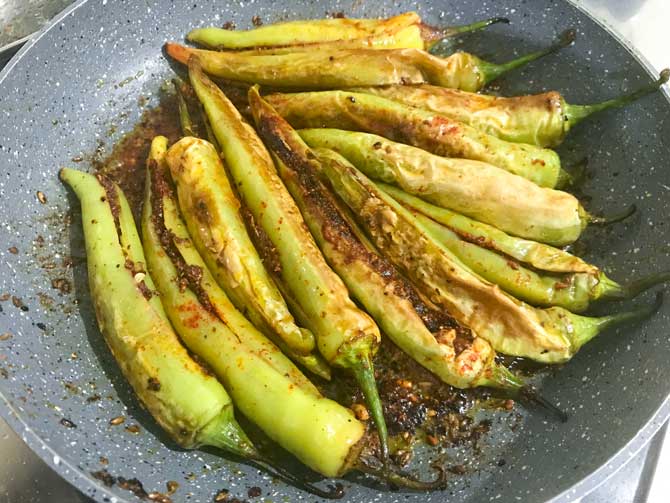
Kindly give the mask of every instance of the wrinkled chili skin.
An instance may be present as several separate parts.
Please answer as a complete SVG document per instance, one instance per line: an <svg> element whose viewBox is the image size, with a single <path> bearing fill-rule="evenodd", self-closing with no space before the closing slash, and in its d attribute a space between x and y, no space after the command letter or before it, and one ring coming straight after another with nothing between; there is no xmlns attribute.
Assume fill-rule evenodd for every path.
<svg viewBox="0 0 670 503"><path fill-rule="evenodd" d="M200 267L186 264L175 244L175 235L165 227L163 209L163 197L169 197L176 201L176 194L165 177L163 170L158 167L156 160L150 159L150 173L152 186L151 199L152 210L151 221L158 236L163 249L174 265L177 271L180 288L189 287L196 295L205 310L216 316L216 310L201 285L202 271Z"/></svg>
<svg viewBox="0 0 670 503"><path fill-rule="evenodd" d="M283 140L280 131L282 118L269 116L258 124L259 133L269 147L286 165L291 167L298 178L308 204L319 212L327 223L322 229L324 236L334 247L348 256L350 260L358 260L366 262L370 267L386 280L388 285L393 285L394 293L410 302L431 333L435 334L441 330L451 328L456 330L460 348L459 355L472 340L472 332L457 322L445 312L429 308L422 300L409 281L402 277L391 263L380 255L373 253L366 248L355 235L334 202L331 195L317 176L312 162L318 162L311 152L307 151L307 159L300 155Z"/></svg>

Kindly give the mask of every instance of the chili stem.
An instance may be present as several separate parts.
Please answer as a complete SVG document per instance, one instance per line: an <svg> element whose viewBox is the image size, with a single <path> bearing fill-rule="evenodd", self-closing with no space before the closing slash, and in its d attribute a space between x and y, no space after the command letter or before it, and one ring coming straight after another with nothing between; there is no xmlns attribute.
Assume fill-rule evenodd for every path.
<svg viewBox="0 0 670 503"><path fill-rule="evenodd" d="M430 50L445 39L466 33L474 32L495 24L501 23L510 24L510 19L503 17L494 17L464 25L442 28L435 27L423 24L420 25L422 36L425 42L426 50Z"/></svg>
<svg viewBox="0 0 670 503"><path fill-rule="evenodd" d="M567 422L568 418L567 413L562 410L541 395L535 387L526 383L520 378L505 367L501 365L495 365L492 375L488 378L494 386L511 392L522 401L533 403L539 406L557 418L562 422Z"/></svg>
<svg viewBox="0 0 670 503"><path fill-rule="evenodd" d="M592 114L611 108L616 108L624 106L658 90L662 86L670 80L670 67L661 71L659 78L655 81L637 90L619 97L604 101L600 103L588 105L577 105L565 104L564 115L571 127L573 126Z"/></svg>
<svg viewBox="0 0 670 503"><path fill-rule="evenodd" d="M174 86L177 98L179 114L180 123L183 135L197 137L193 128L193 124L182 89L183 84L180 80L175 78L172 82Z"/></svg>
<svg viewBox="0 0 670 503"><path fill-rule="evenodd" d="M366 356L359 360L350 367L358 384L362 391L367 405L369 409L376 427L380 441L381 457L385 464L388 460L389 455L388 432L383 413L383 409L375 380L373 364L370 357Z"/></svg>
<svg viewBox="0 0 670 503"><path fill-rule="evenodd" d="M311 483L307 482L293 474L285 468L278 466L266 459L259 456L252 458L245 456L248 464L284 481L293 486L319 497L327 499L341 499L344 495L344 491L341 484L329 485L327 490L322 489Z"/></svg>
<svg viewBox="0 0 670 503"><path fill-rule="evenodd" d="M597 318L583 318L581 321L576 319L576 324L584 324L585 326L576 329L571 342L577 348L579 348L607 328L620 325L626 323L630 323L644 320L648 318L658 311L663 302L663 292L658 292L654 303L650 305L621 313Z"/></svg>
<svg viewBox="0 0 670 503"><path fill-rule="evenodd" d="M447 480L446 473L442 467L435 467L439 473L437 478L433 481L421 481L407 474L391 470L386 467L380 468L373 467L366 463L366 460L361 458L355 468L362 472L386 481L399 487L421 491L445 489Z"/></svg>
<svg viewBox="0 0 670 503"><path fill-rule="evenodd" d="M572 29L568 29L561 34L556 42L547 48L527 54L516 59L501 64L497 64L484 61L479 62L483 73L483 80L486 85L503 74L512 70L525 65L533 61L557 51L572 44L576 37L576 30Z"/></svg>
<svg viewBox="0 0 670 503"><path fill-rule="evenodd" d="M608 225L614 223L620 222L628 218L634 214L637 210L636 206L637 205L633 204L628 207L622 211L609 216L596 216L587 214L587 218L588 222L593 224L600 225Z"/></svg>
<svg viewBox="0 0 670 503"><path fill-rule="evenodd" d="M620 294L615 293L615 294L608 297L613 298L630 299L656 285L670 281L670 271L659 272L631 282L622 286L620 290Z"/></svg>

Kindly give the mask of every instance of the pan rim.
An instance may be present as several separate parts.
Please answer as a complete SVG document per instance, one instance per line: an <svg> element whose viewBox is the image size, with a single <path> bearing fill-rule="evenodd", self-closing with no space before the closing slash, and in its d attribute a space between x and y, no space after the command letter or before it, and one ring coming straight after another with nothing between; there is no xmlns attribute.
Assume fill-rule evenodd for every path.
<svg viewBox="0 0 670 503"><path fill-rule="evenodd" d="M59 456L57 452L25 422L0 389L0 415L31 450L62 478L86 495L99 500L99 494L119 503L131 503L131 500L125 498L96 481L90 475ZM546 503L566 503L583 498L603 484L628 463L653 437L670 418L670 391L656 410L631 439L599 467L561 493L546 501ZM646 57L639 52L628 39L577 0L563 0L568 4L592 20L632 56L649 76L653 77L656 70ZM50 21L15 54L0 72L0 86L17 64L25 57L38 41L68 16L72 15L90 0L77 0ZM666 86L660 89L662 94L670 104L670 89Z"/></svg>

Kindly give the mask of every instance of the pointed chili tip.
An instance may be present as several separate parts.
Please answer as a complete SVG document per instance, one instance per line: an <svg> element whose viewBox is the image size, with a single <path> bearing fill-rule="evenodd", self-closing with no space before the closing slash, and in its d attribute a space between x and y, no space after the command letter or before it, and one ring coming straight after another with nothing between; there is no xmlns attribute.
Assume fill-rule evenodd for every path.
<svg viewBox="0 0 670 503"><path fill-rule="evenodd" d="M559 37L558 40L551 45L543 49L523 55L515 59L500 64L492 63L483 60L479 60L479 66L483 76L482 80L484 85L489 83L504 74L514 69L519 68L539 59L554 53L572 44L576 37L576 30L573 28L565 30Z"/></svg>
<svg viewBox="0 0 670 503"><path fill-rule="evenodd" d="M510 24L510 19L505 17L495 17L490 20L490 24L502 23L505 24Z"/></svg>
<svg viewBox="0 0 670 503"><path fill-rule="evenodd" d="M600 225L609 225L615 223L620 222L628 218L634 214L637 210L636 204L632 204L620 213L605 217L589 215L588 221L593 224Z"/></svg>
<svg viewBox="0 0 670 503"><path fill-rule="evenodd" d="M577 32L575 28L569 28L560 34L558 42L557 47L566 47L570 45L575 42L577 36Z"/></svg>
<svg viewBox="0 0 670 503"><path fill-rule="evenodd" d="M534 403L553 415L555 417L562 423L566 423L569 417L567 413L559 408L541 395L536 388L530 385L525 385L520 391L520 397L527 400L530 402Z"/></svg>

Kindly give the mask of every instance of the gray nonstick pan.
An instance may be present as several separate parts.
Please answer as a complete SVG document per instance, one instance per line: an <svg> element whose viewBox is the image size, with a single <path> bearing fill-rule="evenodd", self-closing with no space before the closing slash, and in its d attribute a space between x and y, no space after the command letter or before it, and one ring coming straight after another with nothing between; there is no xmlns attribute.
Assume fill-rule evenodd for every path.
<svg viewBox="0 0 670 503"><path fill-rule="evenodd" d="M166 437L139 404L117 368L98 331L89 298L78 205L56 177L61 166L90 167L91 154L105 152L138 121L144 109L157 104L160 88L174 73L160 49L166 40L181 40L192 27L233 22L239 27L250 27L253 15L265 22L341 12L348 16L381 16L416 9L430 25L461 24L493 16L506 16L512 21L463 38L460 46L497 62L550 43L564 28L576 28L576 44L496 81L494 91L510 95L557 89L572 103L592 103L643 85L656 77L634 52L581 10L567 2L553 0L477 2L465 0L409 2L337 1L124 1L90 0L74 4L22 50L0 74L0 399L0 413L20 436L63 477L97 501L136 501L137 483L106 485L100 471L140 482L146 492L168 493L167 482L173 490L172 501L210 502L225 488L232 499L274 502L314 501L318 499L214 451L181 451ZM401 502L572 501L591 491L631 457L670 415L670 366L669 302L648 322L605 333L590 343L568 364L544 372L536 379L543 395L569 413L568 423L556 422L540 411L517 406L514 411L480 410L489 427L474 449L451 448L445 454L452 464L465 467L444 492L421 494L390 490L360 476L343 481L347 502ZM634 203L639 210L632 218L610 227L588 229L578 244L580 254L604 267L610 277L625 280L670 268L670 107L667 91L649 96L623 110L611 110L578 125L558 151L567 167L588 158L588 176L580 189L580 197L594 214L612 212ZM598 306L601 312L623 309L624 303ZM653 291L635 301L652 302Z"/></svg>

